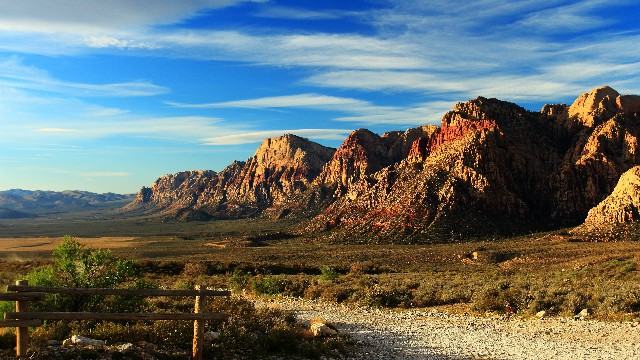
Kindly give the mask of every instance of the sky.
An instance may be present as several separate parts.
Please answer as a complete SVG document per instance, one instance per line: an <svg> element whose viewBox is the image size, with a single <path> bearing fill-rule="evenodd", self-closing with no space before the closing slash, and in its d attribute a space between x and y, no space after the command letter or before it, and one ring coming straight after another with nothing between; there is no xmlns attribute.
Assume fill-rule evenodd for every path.
<svg viewBox="0 0 640 360"><path fill-rule="evenodd" d="M85 190L95 192L134 193L166 173L200 169L220 171L234 160L247 160L265 138L291 133L337 148L351 131L363 127L380 134L427 124L439 124L444 113L456 103L482 96L511 101L536 112L545 103L571 103L580 94L606 84L623 94L640 94L640 3L636 0L544 0L422 0L335 0L313 1L245 0L0 0L0 191L15 188L34 190Z"/></svg>

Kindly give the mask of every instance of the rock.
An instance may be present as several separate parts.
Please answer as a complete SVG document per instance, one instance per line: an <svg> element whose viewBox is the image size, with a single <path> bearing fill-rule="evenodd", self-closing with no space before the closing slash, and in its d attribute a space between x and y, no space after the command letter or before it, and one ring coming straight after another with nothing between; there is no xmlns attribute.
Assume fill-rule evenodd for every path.
<svg viewBox="0 0 640 360"><path fill-rule="evenodd" d="M543 310L538 312L535 315L537 318L542 319L546 317L547 315L546 311Z"/></svg>
<svg viewBox="0 0 640 360"><path fill-rule="evenodd" d="M582 309L579 313L574 316L574 319L577 320L583 320L587 319L590 315L589 310L587 309Z"/></svg>
<svg viewBox="0 0 640 360"><path fill-rule="evenodd" d="M116 348L118 352L127 352L133 349L134 347L135 346L131 343L126 343L124 344L118 345Z"/></svg>
<svg viewBox="0 0 640 360"><path fill-rule="evenodd" d="M151 188L143 187L134 202L126 206L125 210L145 209L150 212L159 212L187 220L206 220L205 212L211 217L236 218L254 215L271 206L283 203L291 197L307 189L308 185L320 174L324 165L329 161L335 150L294 135L288 134L280 137L265 140L256 151L254 155L245 162L236 161L219 173L209 170L189 171L165 175L155 181Z"/></svg>
<svg viewBox="0 0 640 360"><path fill-rule="evenodd" d="M47 342L48 346L60 346L62 343L60 341L56 340L50 340Z"/></svg>
<svg viewBox="0 0 640 360"><path fill-rule="evenodd" d="M77 335L73 335L70 339L71 344L74 345L86 346L90 345L99 346L104 346L106 341L94 339ZM64 342L63 345L64 347Z"/></svg>
<svg viewBox="0 0 640 360"><path fill-rule="evenodd" d="M161 177L149 188L143 188L132 206L163 213L181 220L206 220L212 218L238 218L261 215L274 218L302 218L306 221L294 232L319 234L324 240L343 243L408 243L453 242L480 238L485 239L578 225L583 223L589 211L611 194L623 173L640 162L640 96L622 95L607 85L580 95L571 105L545 105L540 112L529 111L513 103L481 97L457 104L443 116L440 126L425 126L378 135L364 128L352 132L336 151L293 135L265 140L247 162L235 162L222 171L189 171ZM618 219L635 218L634 208L625 208L606 217Z"/></svg>
<svg viewBox="0 0 640 360"><path fill-rule="evenodd" d="M620 95L618 92L608 86L603 86L581 95L577 98L569 108L569 117L579 118L583 124L589 127L592 127L597 119L602 116L611 116L619 110L616 100Z"/></svg>
<svg viewBox="0 0 640 360"><path fill-rule="evenodd" d="M585 223L598 226L607 225L614 223L624 223L640 221L640 166L635 166L622 175L612 193L595 207L589 211Z"/></svg>
<svg viewBox="0 0 640 360"><path fill-rule="evenodd" d="M204 333L204 340L210 342L214 340L219 338L220 334L219 332L209 331L208 331Z"/></svg>
<svg viewBox="0 0 640 360"><path fill-rule="evenodd" d="M310 319L308 322L310 334L314 337L319 337L332 336L338 333L337 329L334 324L320 317Z"/></svg>
<svg viewBox="0 0 640 360"><path fill-rule="evenodd" d="M337 331L333 329L326 324L318 323L313 323L310 327L310 331L313 335L315 337L320 337L333 336L337 334Z"/></svg>

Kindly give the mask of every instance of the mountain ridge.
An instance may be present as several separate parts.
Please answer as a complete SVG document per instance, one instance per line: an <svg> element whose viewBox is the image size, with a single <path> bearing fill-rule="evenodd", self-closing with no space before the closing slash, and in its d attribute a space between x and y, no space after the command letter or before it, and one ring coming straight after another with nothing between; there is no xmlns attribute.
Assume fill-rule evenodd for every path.
<svg viewBox="0 0 640 360"><path fill-rule="evenodd" d="M378 135L366 129L353 131L338 149L330 149L291 134L264 141L251 159L232 164L233 169L198 177L180 173L159 178L152 187L152 196L144 197L145 187L130 208L144 207L170 214L196 211L212 218L263 216L300 218L299 233L313 232L330 241L360 243L394 242L407 243L459 241L477 237L491 238L545 229L578 225L586 218L588 211L610 195L623 172L640 163L640 119L640 96L620 94L606 85L582 94L569 106L562 104L545 105L539 112L529 111L513 103L481 97L457 104L443 116L440 126L430 125ZM184 177L180 184L187 182L184 192L170 182L160 187L163 178ZM154 196L172 201L151 201ZM204 201L186 201L194 197Z"/></svg>

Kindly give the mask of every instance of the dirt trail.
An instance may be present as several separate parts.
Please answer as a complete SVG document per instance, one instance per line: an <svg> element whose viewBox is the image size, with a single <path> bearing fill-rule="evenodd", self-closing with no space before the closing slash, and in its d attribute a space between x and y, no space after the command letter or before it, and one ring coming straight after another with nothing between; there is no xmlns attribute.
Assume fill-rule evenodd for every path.
<svg viewBox="0 0 640 360"><path fill-rule="evenodd" d="M322 317L336 324L339 328L366 345L356 359L573 359L640 359L640 327L638 323L630 322L619 323L568 319L564 318L526 319L485 318L462 315L453 315L431 310L394 310L354 308L312 301L292 300L280 300L269 305L295 311L300 319Z"/></svg>

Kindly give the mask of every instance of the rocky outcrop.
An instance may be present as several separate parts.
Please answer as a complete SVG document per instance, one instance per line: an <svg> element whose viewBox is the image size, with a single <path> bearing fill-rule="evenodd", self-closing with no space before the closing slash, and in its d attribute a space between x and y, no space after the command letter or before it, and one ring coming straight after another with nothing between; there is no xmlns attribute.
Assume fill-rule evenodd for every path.
<svg viewBox="0 0 640 360"><path fill-rule="evenodd" d="M310 223L310 230L329 230L328 237L335 240L370 243L395 241L400 242L445 241L458 240L475 236L490 236L519 231L527 221L531 224L540 223L549 210L551 189L544 181L561 161L551 135L538 131L547 123L542 114L531 113L516 105L493 99L479 98L464 104L460 104L444 116L440 130L415 141L409 158L392 166L387 167L358 182L348 195L338 200ZM541 202L535 195L545 194ZM541 133L539 137L532 137L531 133Z"/></svg>
<svg viewBox="0 0 640 360"><path fill-rule="evenodd" d="M529 111L512 103L482 97L455 105L451 111L445 114L439 127L433 125L379 135L365 129L355 130L336 151L292 135L266 140L246 163L235 163L221 172L188 172L165 176L138 194L138 203L170 208L181 207L181 218L190 219L268 214L281 218L292 214L310 219L300 227L300 233L313 233L332 241L356 243L410 243L459 241L474 238L492 238L532 231L578 225L584 220L588 211L612 193L621 174L640 163L640 97L620 94L606 85L581 95L569 106L563 104L545 105L539 112Z"/></svg>
<svg viewBox="0 0 640 360"><path fill-rule="evenodd" d="M321 174L315 180L314 184L336 185L339 196L347 193L355 183L362 180L388 166L403 160L409 155L415 142L421 139L427 139L438 130L436 126L422 126L402 132L389 132L380 136L366 129L360 129L352 132L337 150L330 161L325 165Z"/></svg>
<svg viewBox="0 0 640 360"><path fill-rule="evenodd" d="M234 162L222 171L218 173L208 170L182 172L162 176L149 188L143 187L138 194L135 202L128 206L128 210L142 208L148 211L163 211L180 219L205 220L209 217L224 218L231 218L255 215L267 208L285 201L289 198L306 190L311 181L321 172L322 168L331 157L335 150L293 135L285 135L278 138L265 140L252 157L245 162Z"/></svg>
<svg viewBox="0 0 640 360"><path fill-rule="evenodd" d="M610 118L619 113L635 113L640 111L640 96L630 95L621 96L617 91L608 86L604 86L595 89L587 93L580 95L569 108L568 113L569 117L579 119L581 123L588 127L592 127L597 124L598 120L606 119Z"/></svg>
<svg viewBox="0 0 640 360"><path fill-rule="evenodd" d="M539 112L530 112L516 105L494 99L481 98L458 104L444 116L439 130L415 141L408 157L395 165L386 167L353 184L350 192L330 205L327 210L311 221L307 230L324 231L330 240L360 243L393 242L409 243L431 241L457 241L472 238L486 238L579 224L590 209L611 193L621 173L640 162L637 136L640 130L638 115L611 103L605 98L624 99L612 90L595 91L580 96L572 111L564 105L547 105ZM582 116L590 116L598 121L592 124ZM591 111L580 112L578 104Z"/></svg>
<svg viewBox="0 0 640 360"><path fill-rule="evenodd" d="M595 207L589 211L585 223L592 225L601 225L620 224L640 221L640 166L635 166L622 175L612 193Z"/></svg>

